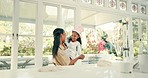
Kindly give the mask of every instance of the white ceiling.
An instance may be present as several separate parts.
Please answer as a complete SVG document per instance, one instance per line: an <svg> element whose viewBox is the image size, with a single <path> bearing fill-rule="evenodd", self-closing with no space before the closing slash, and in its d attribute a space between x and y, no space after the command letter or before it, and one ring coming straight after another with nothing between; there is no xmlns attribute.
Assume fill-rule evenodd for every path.
<svg viewBox="0 0 148 78"><path fill-rule="evenodd" d="M95 11L81 10L81 22L82 24L93 25L98 25L110 22L116 21L121 19L124 18L123 16L115 15L107 13L97 12ZM35 14L36 10L35 12L36 5L30 5L32 4L28 5L30 4L23 6L24 5L20 5L20 17L26 19L33 19L33 21L36 17L35 18L36 14L35 16L36 12ZM3 3L3 5L4 6L0 5L0 17L1 16L8 17L12 17L13 12L12 5L8 3L6 4L7 3ZM54 22L56 23L57 17L57 15L47 15L47 13L45 12L43 12L43 16L45 20L51 20L49 21ZM142 3L147 3L148 6L148 0L132 0L134 1L138 1ZM32 11L28 11L27 12L28 8L26 8L26 6L30 8L29 9L33 10ZM0 0L0 4L1 4L2 4L1 1L2 0ZM7 5L11 5L12 6L7 6ZM0 19L2 19L1 17ZM6 7L8 8L5 8ZM45 7L44 8L45 10Z"/></svg>
<svg viewBox="0 0 148 78"><path fill-rule="evenodd" d="M91 25L99 25L107 23L116 21L121 19L124 18L123 16L115 15L107 13L98 12L85 10L82 10L81 13L81 18L82 24Z"/></svg>

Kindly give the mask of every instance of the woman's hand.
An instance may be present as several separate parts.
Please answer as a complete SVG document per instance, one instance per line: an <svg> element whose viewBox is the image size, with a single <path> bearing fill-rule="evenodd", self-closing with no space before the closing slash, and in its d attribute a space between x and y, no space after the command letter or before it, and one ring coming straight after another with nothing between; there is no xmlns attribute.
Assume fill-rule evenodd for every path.
<svg viewBox="0 0 148 78"><path fill-rule="evenodd" d="M76 58L71 60L69 65L74 65L77 60L82 59L82 60L86 57L82 54Z"/></svg>
<svg viewBox="0 0 148 78"><path fill-rule="evenodd" d="M79 57L78 55L78 59L84 59L85 57L82 53Z"/></svg>

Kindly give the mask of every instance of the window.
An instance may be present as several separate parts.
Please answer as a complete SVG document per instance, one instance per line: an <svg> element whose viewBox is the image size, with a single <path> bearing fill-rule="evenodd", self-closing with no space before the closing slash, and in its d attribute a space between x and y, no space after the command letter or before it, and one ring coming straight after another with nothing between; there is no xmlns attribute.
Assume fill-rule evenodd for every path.
<svg viewBox="0 0 148 78"><path fill-rule="evenodd" d="M147 23L146 24L147 21L142 19L141 21L142 33L142 48L143 50L147 50L147 33L146 31L147 27L146 29Z"/></svg>
<svg viewBox="0 0 148 78"><path fill-rule="evenodd" d="M70 36L71 34L71 32L74 27L74 19L75 15L74 17L75 13L74 15L75 11L73 8L67 7L63 7L62 10L62 14L63 18L62 16L63 24L64 27L65 25L65 29L67 36Z"/></svg>
<svg viewBox="0 0 148 78"><path fill-rule="evenodd" d="M3 70L10 69L11 61L11 57L10 59L11 54L12 40L12 25L13 27L12 23L13 7L13 0L0 0L0 60L2 59L4 60L0 61L0 70ZM7 63L4 63L5 62Z"/></svg>
<svg viewBox="0 0 148 78"><path fill-rule="evenodd" d="M126 10L127 9L127 5L126 1L120 1L119 6L121 11L122 10Z"/></svg>
<svg viewBox="0 0 148 78"><path fill-rule="evenodd" d="M20 54L20 53L19 54L19 56L27 56L34 55L35 53L34 51L35 47L35 43L34 45L35 39L35 33L36 17L36 4L23 2L20 2L20 9L19 24L19 33L18 31L19 37L19 52L20 52L22 52L23 49L24 51L24 52ZM29 51L29 53L27 53L25 52Z"/></svg>
<svg viewBox="0 0 148 78"><path fill-rule="evenodd" d="M116 0L109 0L109 7L114 8L116 8Z"/></svg>
<svg viewBox="0 0 148 78"><path fill-rule="evenodd" d="M36 9L36 5L35 3L19 2L19 20L18 35L18 57L19 55L18 60L18 68L21 68L34 67L35 63L34 65L35 48L35 36L36 20L36 14L37 10Z"/></svg>
<svg viewBox="0 0 148 78"><path fill-rule="evenodd" d="M83 38L84 39L82 42L82 45L84 47L83 50L82 50L84 54L97 54L98 53L98 47L97 47L97 44L99 40L99 38L98 38L99 36L97 37L97 39L95 38L96 37L96 34L95 34L95 29L92 28L84 28L84 32L83 33L85 33L86 39L84 39L85 37ZM97 33L98 33L98 35L100 35L99 32L101 32L99 29ZM84 40L86 40L84 41ZM86 44L85 43L86 43ZM85 44L85 45L84 44ZM84 45L84 46L83 45Z"/></svg>
<svg viewBox="0 0 148 78"><path fill-rule="evenodd" d="M140 8L140 13L146 14L146 6L142 6L142 4Z"/></svg>
<svg viewBox="0 0 148 78"><path fill-rule="evenodd" d="M133 49L134 53L134 56L137 56L139 51L139 42L140 44L139 39L139 33L137 32L139 32L138 28L139 30L138 26L138 22L139 24L138 19L134 19L132 20L133 32L133 45L134 51Z"/></svg>
<svg viewBox="0 0 148 78"><path fill-rule="evenodd" d="M57 29L57 7L56 6L44 5L44 9L45 9L43 13L44 17L43 15L43 54L44 56L51 55L52 54L53 40L53 32L56 27Z"/></svg>
<svg viewBox="0 0 148 78"><path fill-rule="evenodd" d="M100 6L104 6L104 0L96 0L96 5Z"/></svg>
<svg viewBox="0 0 148 78"><path fill-rule="evenodd" d="M131 8L132 12L137 13L138 11L138 5L134 3L132 3Z"/></svg>

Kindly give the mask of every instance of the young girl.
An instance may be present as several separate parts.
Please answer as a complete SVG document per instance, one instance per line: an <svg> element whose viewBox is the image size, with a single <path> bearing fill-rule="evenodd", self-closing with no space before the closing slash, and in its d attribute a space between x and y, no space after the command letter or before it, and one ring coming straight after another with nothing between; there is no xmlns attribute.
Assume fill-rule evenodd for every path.
<svg viewBox="0 0 148 78"><path fill-rule="evenodd" d="M53 58L53 63L56 65L62 65L60 66L69 65L74 65L77 60L80 59L84 59L84 55L81 55L73 59L70 59L65 53L65 51L67 48L64 43L66 38L66 35L64 30L60 28L56 28L53 32L54 38L54 40L52 52Z"/></svg>
<svg viewBox="0 0 148 78"><path fill-rule="evenodd" d="M81 31L76 28L73 30L72 31L72 36L68 39L67 48L68 46L68 51L67 55L72 59L76 58L77 56L81 55L81 50L82 48L81 47L82 43L80 35L80 32L83 32ZM80 29L80 28L79 27L79 29Z"/></svg>

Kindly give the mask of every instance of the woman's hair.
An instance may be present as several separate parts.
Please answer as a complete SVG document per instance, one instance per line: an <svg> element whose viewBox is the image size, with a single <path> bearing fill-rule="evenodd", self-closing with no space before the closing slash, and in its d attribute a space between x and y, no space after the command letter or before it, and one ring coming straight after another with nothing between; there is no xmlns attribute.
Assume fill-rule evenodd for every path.
<svg viewBox="0 0 148 78"><path fill-rule="evenodd" d="M82 46L82 43L80 35L76 32L78 34L79 38L77 40ZM72 42L72 38L71 35L68 39L68 43L70 43L71 40ZM74 32L75 32L75 31L74 30Z"/></svg>
<svg viewBox="0 0 148 78"><path fill-rule="evenodd" d="M64 33L64 30L60 28L57 28L53 31L54 41L53 43L52 54L54 58L57 54L60 43L60 35Z"/></svg>

